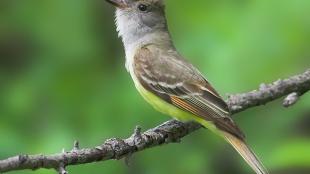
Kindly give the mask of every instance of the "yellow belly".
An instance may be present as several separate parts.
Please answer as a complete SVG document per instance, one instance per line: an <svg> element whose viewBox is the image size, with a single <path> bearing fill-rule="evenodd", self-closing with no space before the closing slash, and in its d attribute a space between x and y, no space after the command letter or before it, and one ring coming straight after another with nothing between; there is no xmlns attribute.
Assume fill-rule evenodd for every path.
<svg viewBox="0 0 310 174"><path fill-rule="evenodd" d="M168 115L176 119L184 122L189 121L195 121L201 124L207 128L215 132L217 132L217 129L215 125L211 122L205 120L197 116L185 111L180 109L175 106L170 104L158 97L154 94L148 91L139 84L136 84L136 88L137 88L139 92L147 102L151 104L154 108L160 112Z"/></svg>

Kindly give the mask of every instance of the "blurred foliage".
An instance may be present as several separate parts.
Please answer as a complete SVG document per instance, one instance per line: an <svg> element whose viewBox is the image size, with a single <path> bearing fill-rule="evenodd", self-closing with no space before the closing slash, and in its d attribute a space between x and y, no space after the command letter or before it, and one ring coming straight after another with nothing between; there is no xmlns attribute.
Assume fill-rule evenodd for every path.
<svg viewBox="0 0 310 174"><path fill-rule="evenodd" d="M102 0L0 0L0 7L0 155L1 159L21 153L51 153L60 152L62 148L71 149L74 140L80 140L82 147L92 147L111 137L127 137L136 125L140 125L145 129L153 127L169 118L153 110L137 93L129 76L124 67L124 51L115 31L113 8ZM178 49L202 71L222 94L242 92L256 89L261 82L270 82L280 77L284 78L303 71L310 66L310 0L207 0L185 1L169 0L167 4L167 15L171 32ZM310 173L310 95L306 94L296 106L287 109L281 108L281 101L276 101L262 107L254 108L239 114L235 119L247 135L249 144L253 147L271 173ZM207 130L201 130L183 139L182 143L155 148L134 155L131 168L126 167L123 162L111 161L80 166L68 167L71 174L93 173L156 174L174 173L185 174L192 173L233 174L250 173L250 169L230 146ZM50 170L11 172L15 174L28 173L53 174Z"/></svg>

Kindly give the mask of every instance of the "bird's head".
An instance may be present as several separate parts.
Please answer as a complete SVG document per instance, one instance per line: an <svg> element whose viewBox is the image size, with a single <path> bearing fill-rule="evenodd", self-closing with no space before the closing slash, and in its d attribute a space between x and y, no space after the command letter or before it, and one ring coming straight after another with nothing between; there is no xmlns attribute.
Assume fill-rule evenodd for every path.
<svg viewBox="0 0 310 174"><path fill-rule="evenodd" d="M165 16L165 8L163 0L106 0L116 7L116 18L117 30L119 31L119 35L123 37L123 39L128 36L135 37L139 38L146 34L155 32L160 31L167 31L167 26Z"/></svg>

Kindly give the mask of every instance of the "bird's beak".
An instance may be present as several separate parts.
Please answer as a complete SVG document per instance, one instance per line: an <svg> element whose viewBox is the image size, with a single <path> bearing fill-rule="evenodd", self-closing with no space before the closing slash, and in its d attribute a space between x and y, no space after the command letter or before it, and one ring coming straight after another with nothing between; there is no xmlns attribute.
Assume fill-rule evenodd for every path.
<svg viewBox="0 0 310 174"><path fill-rule="evenodd" d="M118 8L124 9L124 8L128 7L127 2L126 4L126 0L106 0L107 2L113 5Z"/></svg>

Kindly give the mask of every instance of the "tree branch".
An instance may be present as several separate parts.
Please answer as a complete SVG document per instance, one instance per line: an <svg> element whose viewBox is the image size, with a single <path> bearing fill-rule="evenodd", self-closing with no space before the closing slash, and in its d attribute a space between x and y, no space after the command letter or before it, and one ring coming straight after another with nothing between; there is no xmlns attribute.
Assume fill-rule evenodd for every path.
<svg viewBox="0 0 310 174"><path fill-rule="evenodd" d="M310 88L310 68L308 70L301 74L293 76L287 79L282 80L280 79L270 84L261 84L258 90L254 90L250 92L240 94L230 95L227 102L232 113L234 114L255 106L264 105L269 102L275 100L284 96L287 96L282 104L287 107L292 105L296 103L299 97L306 93Z"/></svg>
<svg viewBox="0 0 310 174"><path fill-rule="evenodd" d="M184 123L174 120L170 120L141 134L141 130L138 126L132 136L126 139L121 139L113 138L106 141L101 145L94 148L79 149L79 142L75 142L72 150L68 152L64 152L51 155L20 155L3 160L0 161L0 173L17 170L31 169L35 170L40 168L53 169L57 170L60 174L66 174L67 172L65 167L69 165L77 165L113 159L121 159L139 151L164 144L179 142L180 139L201 127L199 124L192 122ZM259 89L246 93L230 95L227 102L232 113L233 114L243 111L249 108L265 104L272 101L285 96L283 105L287 107L292 105L297 102L298 98L305 93L310 90L310 70L305 71L307 72L283 80L279 80L270 84L262 84Z"/></svg>

